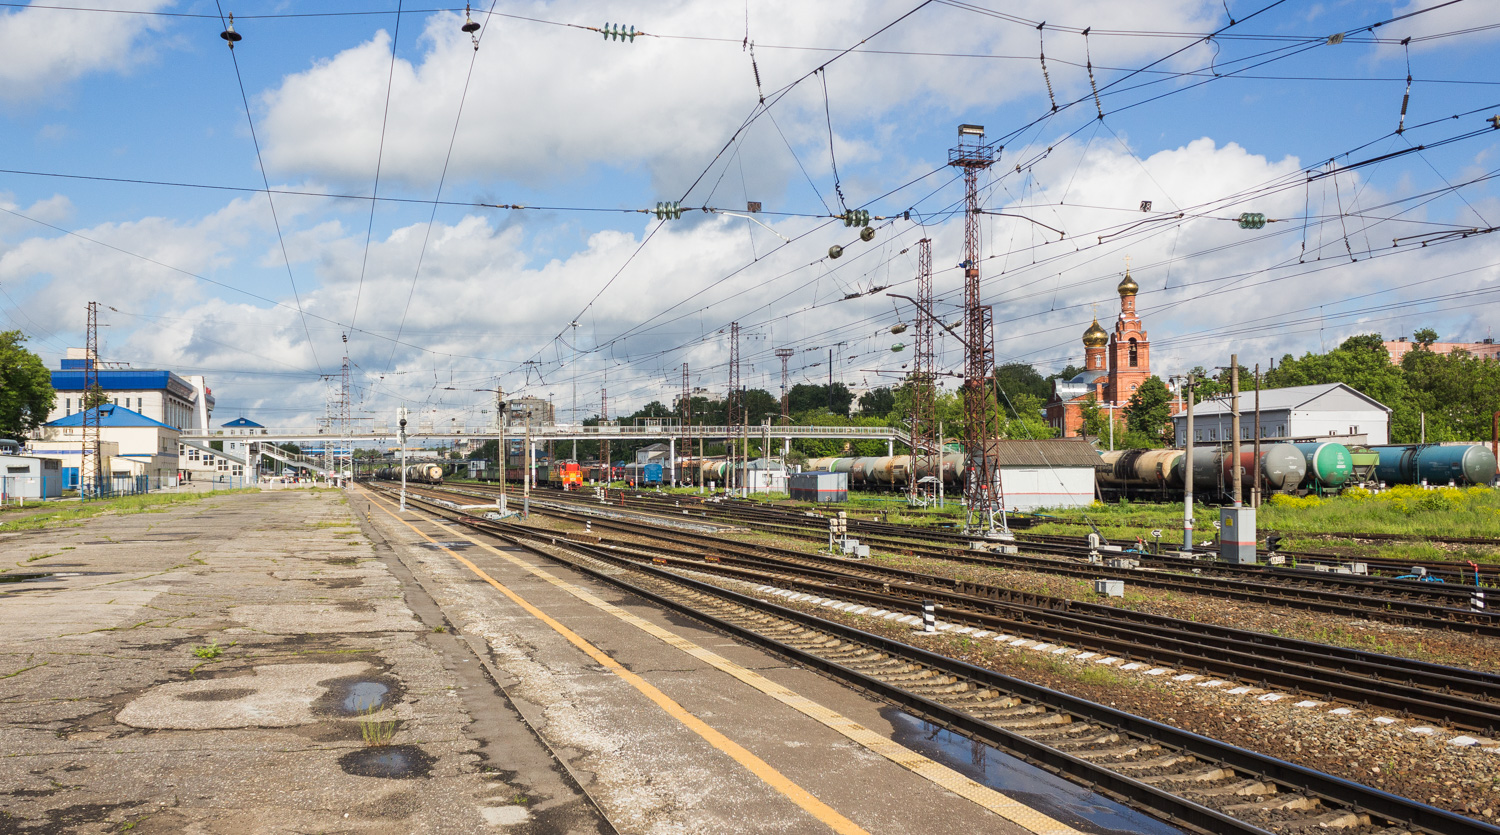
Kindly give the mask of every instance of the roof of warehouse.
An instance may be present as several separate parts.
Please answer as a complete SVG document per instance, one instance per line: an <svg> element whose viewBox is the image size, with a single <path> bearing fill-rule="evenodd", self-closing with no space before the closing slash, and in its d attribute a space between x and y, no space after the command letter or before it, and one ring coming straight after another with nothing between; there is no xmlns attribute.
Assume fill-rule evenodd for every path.
<svg viewBox="0 0 1500 835"><path fill-rule="evenodd" d="M159 427L179 431L174 427L148 417L132 410L113 404L105 404L87 411L97 411L99 415L99 427ZM82 426L85 412L78 412L50 422L45 425L57 427L75 427Z"/></svg>
<svg viewBox="0 0 1500 835"><path fill-rule="evenodd" d="M1351 396L1373 407L1389 413L1391 409L1365 394L1344 383L1325 384L1260 390L1260 408L1261 412L1299 409L1333 393L1336 399L1346 399ZM1195 416L1226 414L1230 413L1227 394L1223 399L1206 400L1194 406ZM1249 390L1242 389L1240 393L1240 414L1253 412L1255 405L1255 393L1253 389ZM1185 420L1185 414L1174 415L1174 419Z"/></svg>
<svg viewBox="0 0 1500 835"><path fill-rule="evenodd" d="M1097 467L1102 461L1099 452L1087 441L1081 438L1040 440L1022 439L1004 439L991 441L988 448L1000 467Z"/></svg>

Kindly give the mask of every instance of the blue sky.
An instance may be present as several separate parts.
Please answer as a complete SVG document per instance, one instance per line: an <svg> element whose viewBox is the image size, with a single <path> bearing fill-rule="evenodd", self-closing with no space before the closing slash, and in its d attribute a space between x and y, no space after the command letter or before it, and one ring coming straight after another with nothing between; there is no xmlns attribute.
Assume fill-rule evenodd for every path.
<svg viewBox="0 0 1500 835"><path fill-rule="evenodd" d="M1493 236L1435 237L1495 223L1500 209L1487 175L1496 169L1500 80L1493 55L1500 10L1480 0L1395 2L963 2L533 3L486 6L478 51L462 31L463 9L350 15L337 3L227 5L244 37L231 57L215 4L145 0L96 5L130 12L0 8L0 328L20 327L49 364L81 340L86 301L103 304L103 358L208 375L224 421L244 413L269 425L307 424L320 415L346 350L354 368L355 416L381 423L403 402L434 423L484 424L488 387L548 396L567 414L576 384L579 417L595 414L604 387L615 411L673 397L687 362L695 385L717 390L727 385L727 323L742 322L743 381L775 390L780 376L772 349L793 347L792 380L826 380L827 347L836 346L835 377L858 387L896 380L910 353L892 353L889 326L913 314L872 286L910 293L916 240L931 236L940 310L957 310L962 188L945 162L959 122L982 124L1003 150L980 184L984 206L1010 215L983 218L985 300L995 305L997 356L1050 370L1081 361L1080 335L1095 311L1107 328L1117 311L1113 288L1130 256L1159 374L1225 363L1233 350L1248 364L1332 346L1351 333L1407 334L1428 325L1450 340L1484 339L1494 318L1500 248ZM698 210L666 223L633 211L673 200L742 214L749 199L763 203L762 223ZM888 216L869 244L837 220L844 205ZM596 30L608 21L648 32L630 43L605 40ZM1264 230L1242 231L1229 219L1247 210L1275 218ZM1404 133L1396 130L1409 63L1413 79ZM1058 111L1053 114L1038 53L1044 47ZM940 362L960 367L956 342L944 340ZM1303 169L1326 163L1338 172L1310 180ZM1400 151L1407 153L1351 170L1342 167ZM1096 109L1086 66L1104 92ZM369 212L379 158L379 200Z"/></svg>

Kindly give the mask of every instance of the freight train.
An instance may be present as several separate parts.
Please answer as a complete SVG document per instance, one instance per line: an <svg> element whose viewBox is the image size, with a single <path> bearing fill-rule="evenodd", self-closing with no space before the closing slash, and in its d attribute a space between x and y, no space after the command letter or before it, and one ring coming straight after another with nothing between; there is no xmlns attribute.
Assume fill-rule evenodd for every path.
<svg viewBox="0 0 1500 835"><path fill-rule="evenodd" d="M443 469L441 465L432 463L424 464L408 465L405 469L405 481L413 483L436 484L443 484ZM375 472L375 478L382 480L393 480L398 481L402 479L402 467L387 467L379 469Z"/></svg>
<svg viewBox="0 0 1500 835"><path fill-rule="evenodd" d="M1349 446L1335 442L1306 442L1292 444L1279 443L1263 445L1261 467L1267 486L1276 492L1324 493L1337 492L1349 486L1383 484L1490 485L1496 476L1496 457L1483 445L1401 445ZM1104 463L1097 478L1102 493L1118 496L1162 496L1183 491L1183 450L1118 450L1100 454ZM1233 476L1229 452L1212 446L1194 448L1194 493L1227 495ZM1248 486L1254 452L1242 448L1242 478Z"/></svg>

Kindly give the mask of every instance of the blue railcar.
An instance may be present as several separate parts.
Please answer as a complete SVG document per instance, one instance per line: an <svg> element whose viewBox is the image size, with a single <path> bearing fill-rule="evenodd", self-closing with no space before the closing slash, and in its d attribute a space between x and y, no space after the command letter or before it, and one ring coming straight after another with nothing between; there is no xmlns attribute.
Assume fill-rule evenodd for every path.
<svg viewBox="0 0 1500 835"><path fill-rule="evenodd" d="M659 485L662 483L663 471L663 465L659 463L646 463L643 469L643 483L646 485Z"/></svg>
<svg viewBox="0 0 1500 835"><path fill-rule="evenodd" d="M1379 455L1379 462L1376 467L1376 479L1389 484L1418 484L1424 481L1431 485L1446 485L1450 480L1459 486L1491 484L1496 474L1496 459L1491 450L1479 444L1450 446L1410 444L1371 446L1371 450Z"/></svg>

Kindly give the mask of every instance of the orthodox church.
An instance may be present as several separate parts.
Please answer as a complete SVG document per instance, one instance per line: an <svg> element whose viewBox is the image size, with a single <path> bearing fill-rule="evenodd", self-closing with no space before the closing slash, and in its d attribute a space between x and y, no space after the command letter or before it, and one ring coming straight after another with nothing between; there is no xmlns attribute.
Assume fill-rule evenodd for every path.
<svg viewBox="0 0 1500 835"><path fill-rule="evenodd" d="M1112 333L1106 332L1096 318L1082 336L1085 353L1084 371L1069 381L1055 380L1045 411L1047 421L1065 438L1081 435L1083 423L1081 404L1091 393L1102 408L1115 407L1123 409L1139 385L1151 376L1148 339L1136 310L1136 298L1139 288L1128 269L1117 288L1120 298L1120 311ZM1119 421L1124 419L1110 410L1107 414Z"/></svg>

